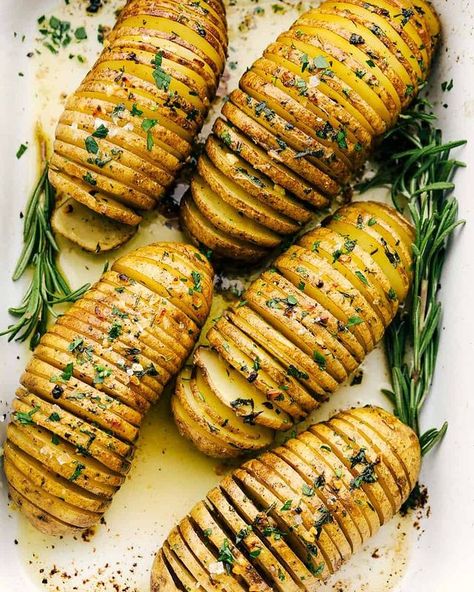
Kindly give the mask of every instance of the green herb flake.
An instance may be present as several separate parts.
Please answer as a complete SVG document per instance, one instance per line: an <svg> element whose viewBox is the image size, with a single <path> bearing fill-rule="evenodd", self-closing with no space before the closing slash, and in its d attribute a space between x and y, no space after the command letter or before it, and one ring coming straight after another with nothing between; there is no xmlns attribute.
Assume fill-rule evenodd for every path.
<svg viewBox="0 0 474 592"><path fill-rule="evenodd" d="M23 156L23 154L27 151L28 147L27 145L22 143L19 147L16 153L16 158L19 159Z"/></svg>
<svg viewBox="0 0 474 592"><path fill-rule="evenodd" d="M219 549L219 553L218 560L222 562L227 572L230 573L235 560L235 559L230 548L228 539L224 539L223 543Z"/></svg>
<svg viewBox="0 0 474 592"><path fill-rule="evenodd" d="M357 270L356 269L355 274L358 278L363 283L368 286L369 284L369 283L366 277L361 271Z"/></svg>
<svg viewBox="0 0 474 592"><path fill-rule="evenodd" d="M109 132L109 130L104 124L100 124L97 128L92 134L93 137L97 138L102 139L106 138Z"/></svg>
<svg viewBox="0 0 474 592"><path fill-rule="evenodd" d="M84 141L87 152L91 154L97 154L99 151L99 146L97 142L93 136L88 136Z"/></svg>
<svg viewBox="0 0 474 592"><path fill-rule="evenodd" d="M314 352L313 350L313 359L318 365L320 369L324 371L326 368L327 363L326 360L325 356L319 352L315 350Z"/></svg>
<svg viewBox="0 0 474 592"><path fill-rule="evenodd" d="M73 473L69 478L69 481L73 482L77 480L79 478L86 467L82 464L78 462L76 462L76 466Z"/></svg>
<svg viewBox="0 0 474 592"><path fill-rule="evenodd" d="M28 412L15 411L12 415L15 420L22 425L34 425L35 421L31 417L40 410L40 406L36 406Z"/></svg>
<svg viewBox="0 0 474 592"><path fill-rule="evenodd" d="M158 89L168 92L170 86L171 80L171 76L162 68L163 56L163 52L158 52L155 56L151 63L154 65L153 76L156 85Z"/></svg>

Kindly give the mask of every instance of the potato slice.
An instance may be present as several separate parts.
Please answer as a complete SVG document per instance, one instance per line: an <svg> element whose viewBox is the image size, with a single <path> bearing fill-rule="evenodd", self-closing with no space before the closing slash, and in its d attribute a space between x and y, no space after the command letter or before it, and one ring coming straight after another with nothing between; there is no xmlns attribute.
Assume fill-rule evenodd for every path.
<svg viewBox="0 0 474 592"><path fill-rule="evenodd" d="M53 516L68 524L82 528L87 528L91 526L99 519L100 515L71 505L59 498L49 493L43 488L34 483L12 463L6 456L4 464L5 475L14 488L27 499Z"/></svg>
<svg viewBox="0 0 474 592"><path fill-rule="evenodd" d="M221 333L218 327L215 326L208 332L207 337L209 344L219 355L245 378L250 383L263 393L266 399L265 406L270 409L274 408L280 410L287 412L296 421L301 420L305 415L303 411L295 406L291 408L292 414L286 405L280 406L280 400L282 391L279 385L261 368L259 360L254 360L241 351L237 344L227 335Z"/></svg>
<svg viewBox="0 0 474 592"><path fill-rule="evenodd" d="M419 442L410 429L396 421L392 415L381 409L376 407L367 407L353 410L354 417L364 425L368 426L383 438L383 439L390 447L404 468L410 487L411 491L416 483L416 478L420 469L420 459Z"/></svg>
<svg viewBox="0 0 474 592"><path fill-rule="evenodd" d="M336 159L340 160L346 167L352 170L365 160L362 144L359 143L356 150L356 139L350 128L345 128L332 113L326 113L319 108L317 100L311 100L315 92L311 83L311 72L301 73L301 64L295 73L293 69L288 69L278 62L278 56L273 61L265 57L258 60L253 64L252 69L268 82L270 82L283 93L289 95L301 108L290 110L297 122L302 121L309 124L309 134L318 138L323 145L334 151L334 158L328 157L331 168ZM311 86L303 95L298 88L304 84ZM272 52L272 45L266 51ZM297 123L298 127L301 127L301 123Z"/></svg>
<svg viewBox="0 0 474 592"><path fill-rule="evenodd" d="M368 464L376 463L376 467L377 479L392 507L393 514L401 506L402 500L399 489L396 482L387 466L385 459L380 450L375 443L366 438L349 424L337 418L330 421L329 424L332 430L345 440L349 440L354 447L362 451L360 454L363 459L359 464L360 468ZM351 465L355 464L357 460L352 460Z"/></svg>
<svg viewBox="0 0 474 592"><path fill-rule="evenodd" d="M227 445L222 440L206 430L188 414L181 401L180 397L177 395L172 398L171 405L174 419L181 435L185 437L193 443L200 451L209 456L217 458L230 458L239 456L242 452L237 448L233 448Z"/></svg>
<svg viewBox="0 0 474 592"><path fill-rule="evenodd" d="M351 546L335 520L329 508L315 492L317 488L313 484L309 485L286 460L273 452L263 454L258 458L268 468L276 473L285 483L288 487L289 496L286 500L298 500L298 507L301 507L301 496L303 496L304 503L310 514L310 522L316 529L316 538L324 549L325 555L332 558L333 570L343 560L347 559L352 553Z"/></svg>
<svg viewBox="0 0 474 592"><path fill-rule="evenodd" d="M380 241L391 248L397 261L409 276L411 275L412 256L411 255L411 242L407 244L397 231L398 227L393 222L389 223L386 222L386 216L382 216L375 217L368 214L364 208L359 209L352 206L344 206L337 212L343 221L348 220L352 222L355 218L357 212L356 222L358 226L363 228L365 232L375 237L377 232L381 237Z"/></svg>
<svg viewBox="0 0 474 592"><path fill-rule="evenodd" d="M280 430L288 429L293 423L289 415L278 409L274 409L272 404L270 409L266 404L268 401L265 395L249 382L244 379L239 373L226 363L214 352L208 348L200 346L194 353L194 362L202 371L209 386L220 400L238 415L244 417L247 422L254 423L273 429Z"/></svg>
<svg viewBox="0 0 474 592"><path fill-rule="evenodd" d="M223 433L230 431L235 434L251 441L255 440L255 447L263 448L271 444L274 435L273 432L264 427L245 423L233 410L229 410L213 392L200 368L196 368L195 376L191 379L190 383L193 393L198 393L202 401L204 409L207 415L213 418L222 428Z"/></svg>
<svg viewBox="0 0 474 592"><path fill-rule="evenodd" d="M220 198L238 210L244 215L261 224L275 233L284 234L288 234L290 228L294 228L286 215L282 214L245 190L233 180L234 174L230 177L223 175L207 156L203 155L198 162L198 172ZM195 176L192 181L191 186L194 196L195 190L195 184L199 182L200 176ZM297 218L301 218L301 213L302 207L299 212L291 214ZM286 209L295 210L293 203ZM281 241L280 235L277 242ZM262 244L265 238L266 237L262 237ZM258 228L258 223L254 225Z"/></svg>
<svg viewBox="0 0 474 592"><path fill-rule="evenodd" d="M302 208L293 197L287 194L284 188L275 185L270 178L262 174L247 163L235 153L230 150L222 143L216 140L215 136L211 136L207 139L205 150L208 157L221 172L232 179L234 183L241 187L248 193L260 201L269 205L281 214L280 219L282 231L286 233L295 232L299 227L294 219L298 220Z"/></svg>
<svg viewBox="0 0 474 592"><path fill-rule="evenodd" d="M172 575L171 579L173 584L174 589L176 589L176 580L186 590L200 589L199 583L194 576L188 570L179 560L174 552L166 542L163 547L162 552L169 570Z"/></svg>
<svg viewBox="0 0 474 592"><path fill-rule="evenodd" d="M207 591L215 591L217 589L210 577L196 559L187 546L177 528L170 533L168 539L170 549L183 567L184 565L188 570L196 579L196 583L195 588L199 587Z"/></svg>
<svg viewBox="0 0 474 592"><path fill-rule="evenodd" d="M340 184L332 178L325 171L321 170L320 163L311 153L320 154L321 144L316 142L295 127L292 123L287 121L267 106L265 101L257 99L246 92L235 90L230 95L230 101L272 134L275 150L281 149L278 139L282 140L295 152L291 155L295 160L304 159L313 164L312 179L318 190L331 196L339 194Z"/></svg>
<svg viewBox="0 0 474 592"><path fill-rule="evenodd" d="M208 573L217 572L212 574L218 590L222 590L232 586L232 590L236 589L236 592L242 592L246 589L239 583L238 573L236 573L237 579L230 573L228 574L226 570L221 570L218 564L219 551L211 550L203 539L199 535L195 526L187 517L178 526L182 537L186 542L190 549L203 566ZM230 572L233 567L229 564Z"/></svg>
<svg viewBox="0 0 474 592"><path fill-rule="evenodd" d="M52 215L51 224L54 231L62 235L85 250L93 253L107 252L118 248L133 237L139 227L126 225L104 217L71 198L58 202Z"/></svg>
<svg viewBox="0 0 474 592"><path fill-rule="evenodd" d="M208 311L200 285L200 278L196 275L191 284L188 278L183 278L178 273L162 264L158 264L150 258L141 255L140 250L135 253L122 256L113 264L113 270L143 284L157 294L167 299L199 325L202 325L207 317Z"/></svg>
<svg viewBox="0 0 474 592"><path fill-rule="evenodd" d="M348 439L344 438L335 432L330 425L320 424L311 428L334 452L349 471L352 476L350 488L354 488L361 487L365 492L377 514L381 525L385 523L393 514L389 498L381 485L377 461L377 459L366 465L362 463L356 464L356 460L361 453L361 448L357 446ZM370 470L366 479L362 478L368 466Z"/></svg>
<svg viewBox="0 0 474 592"><path fill-rule="evenodd" d="M77 485L94 494L109 499L116 493L118 485L108 483L104 481L96 480L97 472L93 467L91 476L87 468L94 460L78 456L74 457L72 450L65 452L66 446L61 442L57 445L52 445L46 431L30 426L20 426L10 423L7 429L7 437L12 443L42 464L48 469L68 480L75 476L75 481ZM56 458L61 453L61 464ZM99 466L96 460L94 466ZM104 473L98 477L104 477Z"/></svg>
<svg viewBox="0 0 474 592"><path fill-rule="evenodd" d="M122 225L136 226L142 221L142 217L137 214L127 206L111 198L104 192L95 189L83 180L78 168L74 167L78 176L74 174L70 175L61 171L64 163L68 168L69 164L66 160L60 161L60 156L52 158L49 173L49 180L56 187L60 188L62 199L72 199L98 214L104 215L116 222ZM59 160L61 163L57 169L53 168L57 166ZM132 228L129 233L136 232ZM85 177L85 168L83 171Z"/></svg>
<svg viewBox="0 0 474 592"><path fill-rule="evenodd" d="M225 446L218 446L216 450L218 458L221 454L220 451L230 447L231 451L238 450L259 450L262 446L258 440L259 432L258 430L250 434L248 429L232 429L228 427L228 423L225 416L221 417L216 410L207 412L208 406L206 398L210 387L201 380L199 386L204 389L198 388L195 375L185 373L180 375L177 387L177 395L183 408L185 413L191 417L201 428L211 436L211 441L219 441ZM234 420L234 428L238 428L238 422ZM228 409L227 414L233 411Z"/></svg>
<svg viewBox="0 0 474 592"><path fill-rule="evenodd" d="M309 233L300 239L299 244L309 249L317 248L318 254L326 259L338 271L361 292L375 310L385 327L391 322L398 308L398 302L388 296L390 285L385 275L368 254L358 246L356 242L350 240L326 227L319 227L316 231ZM334 262L334 253L338 254L337 260Z"/></svg>
<svg viewBox="0 0 474 592"><path fill-rule="evenodd" d="M357 215L342 219L333 220L327 225L333 230L345 236L350 236L363 249L370 255L383 271L389 280L390 286L389 298L394 291L396 298L402 302L405 300L408 290L410 280L408 270L404 269L401 264L401 257L397 248L393 249L391 244L387 242L385 238L377 232L365 225L363 230L357 226Z"/></svg>
<svg viewBox="0 0 474 592"><path fill-rule="evenodd" d="M300 440L295 439L287 446L279 447L273 451L274 455L279 457L297 473L301 481L297 482L301 491L305 482L309 492L314 492L315 499L313 504L321 504L326 507L333 521L337 524L341 534L336 535L345 537L346 542L337 545L343 555L347 551L347 543L350 548L350 553L354 553L360 546L362 542L360 532L350 513L355 504L349 503L350 497L340 499L340 491L332 489L330 483L326 483L326 475L329 471L328 467L318 460Z"/></svg>
<svg viewBox="0 0 474 592"><path fill-rule="evenodd" d="M233 559L230 568L231 573L238 575L242 581L242 584L250 587L257 592L271 590L243 553L239 549L232 539L230 540L218 521L214 519L213 515L205 503L201 502L194 506L190 515L200 535L205 537L208 545L212 545L214 550L220 553L223 548L227 548Z"/></svg>
<svg viewBox="0 0 474 592"><path fill-rule="evenodd" d="M285 367L288 374L298 380L318 402L325 400L328 394L320 383L315 377L315 372L317 365L314 360L299 348L295 347L293 343L270 324L261 314L262 310L267 308L266 301L258 303L259 295L256 295L255 302L249 301L251 306L246 305L235 310L236 318L243 318L246 324L240 326L244 330L250 328L248 335L263 347Z"/></svg>
<svg viewBox="0 0 474 592"><path fill-rule="evenodd" d="M226 526L254 560L260 572L263 572L266 577L272 584L272 589L262 582L259 589L264 590L272 590L298 592L299 589L292 580L290 575L286 569L278 562L274 558L260 538L255 534L253 526L242 519L238 513L238 509L227 499L219 488L215 488L207 494L207 499L222 522Z"/></svg>
<svg viewBox="0 0 474 592"><path fill-rule="evenodd" d="M73 415L56 405L45 401L23 389L18 389L16 393L18 399L14 401L12 406L15 412L30 414L34 415L35 424L48 430L54 435L50 439L56 441L60 438L68 442L85 455L93 457L111 470L125 475L130 467L130 463L134 453L134 446L128 445L91 424L78 419Z"/></svg>
<svg viewBox="0 0 474 592"><path fill-rule="evenodd" d="M264 349L256 343L243 331L239 327L239 322L234 322L234 314L229 311L219 319L215 326L222 335L233 341L242 353L252 360L251 365L262 369L278 386L278 392L273 396L277 405L293 417L298 417L303 411L307 413L313 410L317 405L314 400L299 383L294 377L288 375L283 367Z"/></svg>
<svg viewBox="0 0 474 592"><path fill-rule="evenodd" d="M281 237L261 224L246 216L246 209L237 209L222 199L220 195L214 192L205 180L200 175L193 178L191 188L193 199L199 209L206 218L217 228L223 232L237 239L268 248L274 248L279 244Z"/></svg>
<svg viewBox="0 0 474 592"><path fill-rule="evenodd" d="M8 490L9 496L17 507L28 519L37 530L45 534L50 535L61 536L67 534L79 533L81 529L65 523L52 516L31 502L20 493L9 483Z"/></svg>
<svg viewBox="0 0 474 592"><path fill-rule="evenodd" d="M270 324L289 339L297 347L306 353L316 363L312 370L316 380L323 386L324 390L330 392L336 389L338 382L343 382L348 376L342 363L332 355L324 340L320 339L306 328L296 317L296 312L299 308L299 289L284 280L279 282L281 276L276 272L268 271L261 275L253 284L249 291L251 294L253 289L261 293L262 299L259 305L259 312ZM266 301L262 307L263 297ZM254 302L249 297L249 302Z"/></svg>
<svg viewBox="0 0 474 592"><path fill-rule="evenodd" d="M372 447L377 454L383 459L383 463L389 471L398 491L393 494L394 499L398 499L398 508L406 497L409 486L408 480L404 477L404 468L387 443L369 428L364 429L364 426L350 414L346 416L340 413L339 421L348 423L359 434L368 442L368 446Z"/></svg>
<svg viewBox="0 0 474 592"><path fill-rule="evenodd" d="M373 44L373 37L379 40L402 67L404 71L409 78L414 91L417 92L421 74L421 69L410 49L392 27L386 23L382 17L375 12L371 12L369 7L364 7L346 2L340 2L326 1L320 7L321 13L331 15L340 15L347 19L356 26L363 30L363 35L371 46L379 52L380 48L378 44ZM414 58L411 63L409 57Z"/></svg>
<svg viewBox="0 0 474 592"><path fill-rule="evenodd" d="M227 122L220 118L215 121L213 128L214 134L226 145L234 152L237 152L244 160L252 165L255 169L271 178L277 185L282 187L303 201L307 201L308 192L313 191L312 187L303 179L273 159L263 150L256 145L253 140L241 133ZM302 205L294 215L295 219L301 222L305 222L311 220L311 212ZM198 165L203 161L202 157L198 163Z"/></svg>
<svg viewBox="0 0 474 592"><path fill-rule="evenodd" d="M347 330L353 333L366 353L372 350L374 344L370 330L366 326L366 318L360 314L359 307L352 304L357 295L354 290L350 293L345 291L333 274L331 266L313 256L313 253L299 247L291 247L286 254L280 257L276 264L277 269L286 276L290 277L286 270L297 266L305 283L305 291L314 299L320 303L322 307L326 309L341 323L340 328L341 332ZM363 301L359 298L359 302L363 305Z"/></svg>
<svg viewBox="0 0 474 592"><path fill-rule="evenodd" d="M244 133L246 137L250 137L257 145L263 149L277 166L284 166L302 178L307 185L303 190L304 200L318 208L323 207L329 203L328 199L316 190L317 181L320 177L320 170L304 158L296 158L298 153L285 143L279 142L276 136L238 107L233 101L237 103L245 95L237 90L231 93L229 101L222 107L222 114L238 129Z"/></svg>
<svg viewBox="0 0 474 592"><path fill-rule="evenodd" d="M361 488L351 489L350 485L354 476L348 470L346 466L339 458L331 445L329 444L314 431L312 425L307 432L304 432L298 436L311 451L321 457L331 469L329 476L332 482L337 487L339 483L343 485L346 490L349 491L355 503L359 509L363 517L363 521L358 522L358 527L363 535L364 540L377 532L381 525L378 515L365 491Z"/></svg>
<svg viewBox="0 0 474 592"><path fill-rule="evenodd" d="M344 378L356 368L359 357L353 355L347 342L354 343L358 342L352 334L348 336L336 319L322 306L306 293L307 286L306 282L307 276L303 267L297 266L295 275L291 275L291 281L286 277L284 272L277 273L273 270L266 274L273 289L282 290L274 295L278 302L271 301L271 305L279 304L281 308L285 308L285 317L287 314L298 320L312 335L314 340L325 353L326 358L334 358L337 362L329 360L324 361L312 351L310 355L319 360L319 366L326 367L334 366L331 371L335 376L342 373ZM286 300L289 293L295 295L296 303L291 298L290 307ZM360 359L363 359L363 350L359 347L361 354ZM342 365L343 371L338 364Z"/></svg>
<svg viewBox="0 0 474 592"><path fill-rule="evenodd" d="M268 550L272 553L270 558L265 557L266 568L272 570L273 574L282 572L288 586L293 586L293 581L300 587L304 586L303 582L312 581L312 575L306 563L306 559L302 561L287 542L285 537L272 536L278 529L278 524L272 516L259 502L252 499L246 495L242 486L231 476L227 476L220 484L220 488L246 522L252 525L253 531L257 533L262 542L260 556ZM291 579L287 583L289 575ZM265 533L271 535L266 537Z"/></svg>
<svg viewBox="0 0 474 592"><path fill-rule="evenodd" d="M142 416L134 411L97 390L92 388L75 378L69 379L68 384L60 385L53 397L54 384L53 377L59 376L61 372L56 368L35 358L21 378L21 383L25 388L38 394L41 398L57 404L88 422L97 422L101 428L108 430L118 437L124 438L131 442L135 441Z"/></svg>
<svg viewBox="0 0 474 592"><path fill-rule="evenodd" d="M241 469L237 469L233 474L234 478L241 484L248 497L261 506L272 515L278 526L278 530L287 533L285 537L293 550L306 564L311 572L315 574L306 585L314 585L318 580L328 576L330 572L327 562L321 554L321 548L316 544L315 536L308 531L303 524L300 514L294 510L282 510L285 501L280 498L249 469L246 465Z"/></svg>
<svg viewBox="0 0 474 592"><path fill-rule="evenodd" d="M213 253L215 250L216 255L232 259L251 261L255 261L262 258L268 251L244 241L235 238L221 231L211 224L200 211L196 205L192 197L191 192L188 192L182 200L180 213L183 224L194 241L198 244L204 245Z"/></svg>

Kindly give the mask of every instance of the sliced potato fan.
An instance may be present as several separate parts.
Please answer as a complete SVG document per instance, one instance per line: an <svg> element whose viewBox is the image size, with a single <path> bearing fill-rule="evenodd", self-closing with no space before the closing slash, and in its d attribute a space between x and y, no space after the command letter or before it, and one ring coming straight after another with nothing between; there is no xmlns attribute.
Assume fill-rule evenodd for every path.
<svg viewBox="0 0 474 592"><path fill-rule="evenodd" d="M379 530L380 526L393 517L407 499L419 473L421 458L418 439L412 430L384 410L372 406L342 412L325 422L317 424L274 450L247 462L227 476L173 529L157 554L152 568L151 591L186 589L218 590L299 591L316 592L324 581L332 574Z"/></svg>
<svg viewBox="0 0 474 592"><path fill-rule="evenodd" d="M128 0L98 60L76 91L69 97L57 127L49 178L57 193L58 205L52 219L53 229L89 251L98 252L116 248L132 237L142 218L140 212L154 208L174 181L179 170L190 154L193 141L200 130L218 86L227 51L227 37L225 11L221 0L210 3L172 0Z"/></svg>
<svg viewBox="0 0 474 592"><path fill-rule="evenodd" d="M192 181L192 191L187 194L181 212L182 222L193 239L214 252L215 257L250 262L263 258L307 221L314 209L325 207L333 197L343 190L368 157L379 136L391 128L426 80L440 31L438 18L430 2L375 0L371 3L355 0L340 2L325 0L318 6L301 15L288 31L281 34L242 76L238 89L232 91L222 109L222 117L217 119L198 163L199 176ZM395 248L386 232L386 216L382 213L377 224L358 239L380 250L375 263L383 268L385 250L389 257L401 257L407 269L404 245ZM407 278L402 267L389 273L398 297L405 291ZM383 304L376 298L376 314L388 317ZM364 291L373 298L377 287ZM403 229L397 228L402 236L409 238ZM368 210L364 218L372 218Z"/></svg>
<svg viewBox="0 0 474 592"><path fill-rule="evenodd" d="M273 430L284 431L303 419L350 377L364 358L378 343L407 295L411 277L411 246L414 229L395 209L376 202L358 202L340 208L320 226L306 233L274 261L273 266L252 282L239 304L224 312L206 334L207 347L201 345L195 350L191 377L180 375L172 407L181 433L208 455L222 458L260 449L271 443ZM245 424L245 438L234 424L237 419ZM196 208L194 201L188 201L185 207Z"/></svg>
<svg viewBox="0 0 474 592"><path fill-rule="evenodd" d="M212 298L213 272L208 262L194 247L177 243L157 243L136 250L117 260L95 285L59 319L42 338L20 379L21 385L13 402L5 449L5 471L12 499L24 512L35 527L48 534L63 534L90 527L100 520L129 471L140 426L148 409L159 397L169 379L178 372L191 351L208 314ZM217 408L209 391L209 421L225 425L236 447L225 447L225 456L237 450L237 444L243 439L245 449L253 445L257 449L272 442L272 431L265 428L252 429L223 406ZM193 434L198 434L200 425L192 426ZM179 417L179 404L173 407Z"/></svg>

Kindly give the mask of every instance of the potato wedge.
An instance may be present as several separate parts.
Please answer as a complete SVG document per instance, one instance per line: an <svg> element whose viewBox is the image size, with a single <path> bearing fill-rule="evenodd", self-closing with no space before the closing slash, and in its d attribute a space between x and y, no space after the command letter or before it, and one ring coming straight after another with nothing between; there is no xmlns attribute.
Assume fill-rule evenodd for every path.
<svg viewBox="0 0 474 592"><path fill-rule="evenodd" d="M383 410L368 407L346 411L325 422L317 424L277 449L245 463L209 492L204 502L199 502L171 533L156 557L152 570L152 590L160 590L171 569L176 587L184 588L191 580L191 566L197 558L200 565L195 577L204 590L211 590L209 580L219 589L239 590L254 569L258 576L255 580L255 590L266 590L266 582L276 591L314 591L347 559L376 533L384 522L392 518L407 498L409 490L397 488L397 477L404 479L404 471L401 465L386 465L387 456L381 450L400 448L406 451L406 463L413 467L412 478L416 479L420 461L420 449L411 445L417 439L415 434L398 420ZM391 433L384 431L384 437L376 444L361 434L357 417L368 415L376 431L383 431L382 424L391 426Z"/></svg>
<svg viewBox="0 0 474 592"><path fill-rule="evenodd" d="M151 404L156 402L168 381L176 375L191 352L210 309L213 286L213 269L196 248L176 243L157 243L134 251L115 262L96 284L65 312L42 338L20 379L21 385L12 404L11 421L7 429L5 472L12 498L36 527L46 534L62 534L88 528L99 522L130 469L140 425ZM222 455L226 457L254 447L256 450L271 443L274 433L263 428L254 430L232 414L221 420L230 424L225 439L235 444L224 446L182 410L183 423L191 427L195 438L200 429L203 439L222 447ZM179 403L173 406L179 418ZM146 265L134 265L135 261L145 261ZM179 291L175 288L178 283L184 287Z"/></svg>

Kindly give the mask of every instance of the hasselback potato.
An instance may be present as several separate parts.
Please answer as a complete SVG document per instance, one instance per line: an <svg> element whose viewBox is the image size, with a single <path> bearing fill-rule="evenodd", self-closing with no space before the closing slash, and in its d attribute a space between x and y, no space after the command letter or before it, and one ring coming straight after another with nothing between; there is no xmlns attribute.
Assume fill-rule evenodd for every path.
<svg viewBox="0 0 474 592"><path fill-rule="evenodd" d="M11 497L38 529L49 534L60 534L87 528L98 522L129 470L141 422L150 405L157 400L170 378L176 374L189 354L208 314L212 295L213 273L208 263L194 247L176 243L157 243L134 251L118 259L94 286L58 320L42 338L20 380L21 385L16 394L4 449L4 467Z"/></svg>
<svg viewBox="0 0 474 592"><path fill-rule="evenodd" d="M193 142L204 121L224 67L227 49L227 36L225 10L221 0L129 0L123 9L102 53L77 90L69 97L57 127L49 177L59 196L58 206L52 220L54 229L90 251L106 250L116 247L132 236L141 220L140 211L152 209L175 179L178 171L190 154Z"/></svg>
<svg viewBox="0 0 474 592"><path fill-rule="evenodd" d="M173 529L157 555L152 569L151 586L153 592L170 592L176 590L280 591L285 592L316 591L319 583L332 574L398 511L416 483L420 466L420 449L417 437L411 429L382 409L367 407L339 413L327 422L317 424L274 450L247 462L228 476Z"/></svg>
<svg viewBox="0 0 474 592"><path fill-rule="evenodd" d="M244 294L240 303L225 311L207 333L208 346L201 345L196 349L192 366L183 368L172 401L174 416L181 433L193 441L202 452L217 457L230 457L265 447L272 442L275 430L287 430L304 418L345 381L380 340L407 294L411 277L411 247L414 230L395 209L375 202L358 202L340 208L319 227L305 234L252 283Z"/></svg>
<svg viewBox="0 0 474 592"><path fill-rule="evenodd" d="M203 244L217 256L244 261L257 260L281 243L284 238L297 232L311 217L314 209L327 206L333 197L340 193L365 161L377 137L389 129L426 79L440 29L436 14L428 2L415 0L375 0L369 3L358 0L341 2L327 1L303 15L269 47L241 78L239 88L231 92L214 127L181 210L183 224L195 241Z"/></svg>

